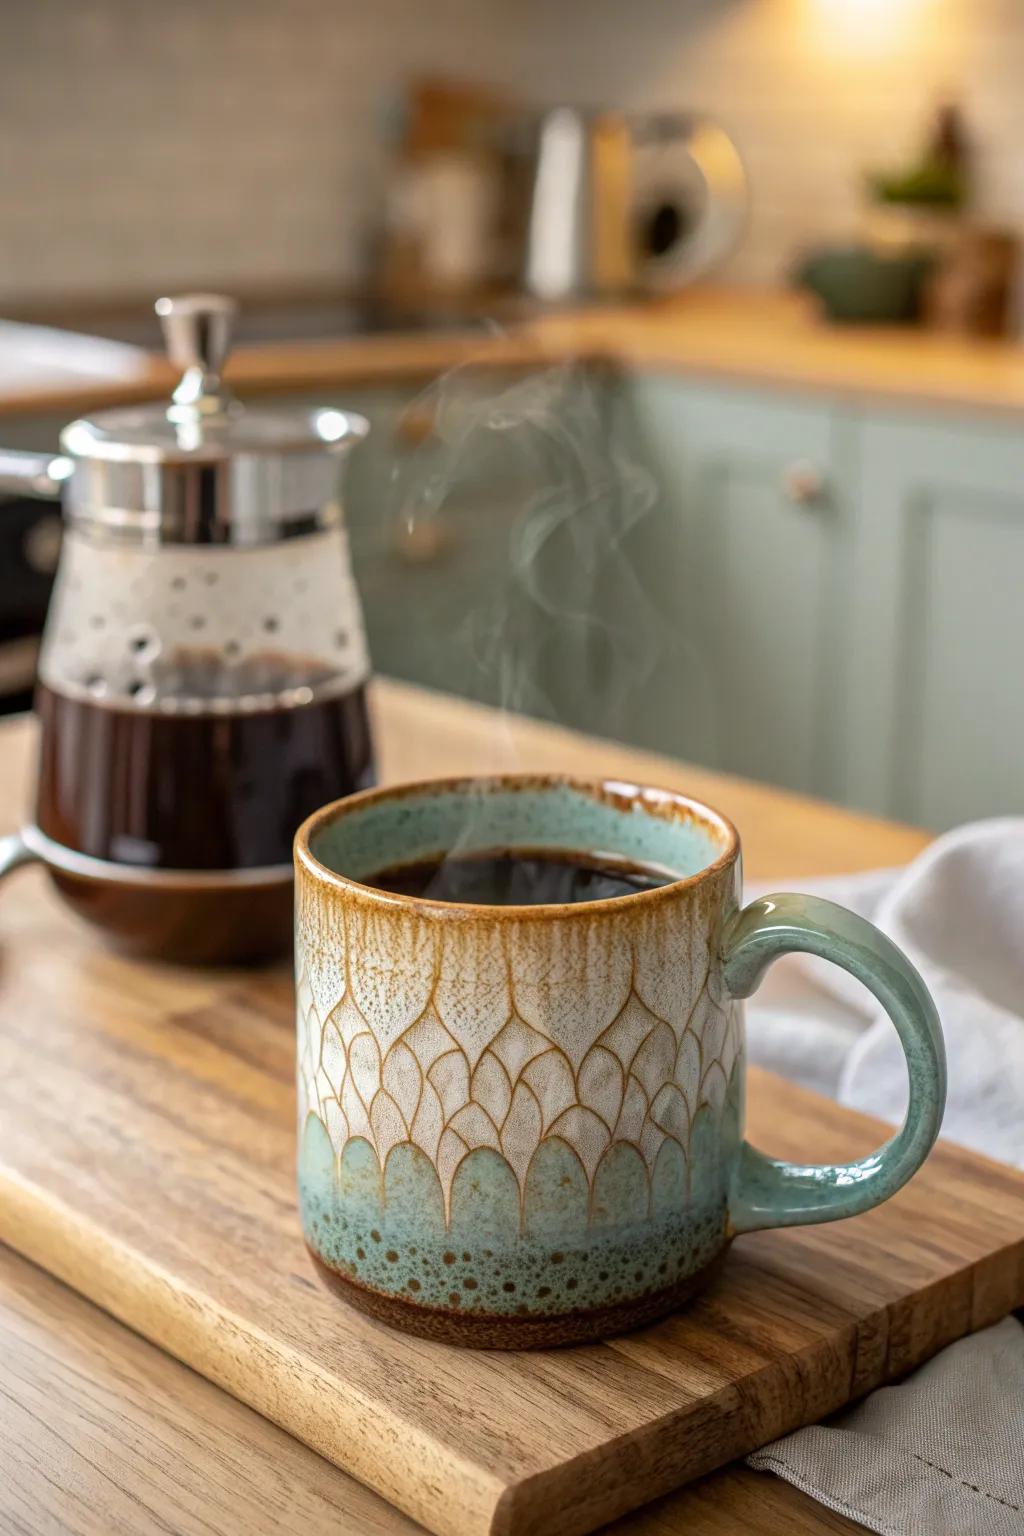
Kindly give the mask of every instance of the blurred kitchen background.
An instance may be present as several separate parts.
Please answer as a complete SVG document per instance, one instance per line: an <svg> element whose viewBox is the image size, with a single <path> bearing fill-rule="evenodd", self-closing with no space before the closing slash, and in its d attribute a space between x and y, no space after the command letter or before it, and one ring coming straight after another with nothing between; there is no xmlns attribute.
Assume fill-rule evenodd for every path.
<svg viewBox="0 0 1024 1536"><path fill-rule="evenodd" d="M405 0L175 0L4 0L0 97L0 444L55 454L61 425L95 407L167 393L153 298L195 288L232 292L242 305L230 378L241 397L320 401L364 411L374 433L353 459L347 513L376 669L937 829L975 815L1024 810L1024 344L1020 341L1020 232L1024 226L1024 11L1017 0L640 0L436 0L428 9ZM10 491L0 508L0 701L24 708L60 535L56 501Z"/></svg>

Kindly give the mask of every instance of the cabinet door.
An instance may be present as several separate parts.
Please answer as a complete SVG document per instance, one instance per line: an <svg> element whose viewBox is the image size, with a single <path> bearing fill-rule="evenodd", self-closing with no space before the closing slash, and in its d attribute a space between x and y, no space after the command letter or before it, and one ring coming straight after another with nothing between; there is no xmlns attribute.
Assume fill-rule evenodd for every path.
<svg viewBox="0 0 1024 1536"><path fill-rule="evenodd" d="M938 830L971 817L1024 810L1024 447L1018 427L929 418L866 419L861 436L858 557L852 580L849 794L855 802Z"/></svg>
<svg viewBox="0 0 1024 1536"><path fill-rule="evenodd" d="M662 745L703 764L808 792L831 794L836 774L838 718L835 680L842 620L842 566L848 525L841 479L841 430L827 406L771 394L652 377L639 379L630 388L636 428L646 438L664 499L672 509L671 548L662 554L660 603L673 615L661 693Z"/></svg>

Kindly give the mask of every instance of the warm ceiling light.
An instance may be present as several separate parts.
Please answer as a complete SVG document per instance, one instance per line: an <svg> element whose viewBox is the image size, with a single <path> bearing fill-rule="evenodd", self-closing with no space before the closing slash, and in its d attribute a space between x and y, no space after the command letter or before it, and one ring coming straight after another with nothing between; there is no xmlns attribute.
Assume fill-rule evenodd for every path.
<svg viewBox="0 0 1024 1536"><path fill-rule="evenodd" d="M941 8L943 0L804 0L808 27L816 32L820 41L830 52L847 51L852 54L890 51L907 44L920 34L921 29Z"/></svg>

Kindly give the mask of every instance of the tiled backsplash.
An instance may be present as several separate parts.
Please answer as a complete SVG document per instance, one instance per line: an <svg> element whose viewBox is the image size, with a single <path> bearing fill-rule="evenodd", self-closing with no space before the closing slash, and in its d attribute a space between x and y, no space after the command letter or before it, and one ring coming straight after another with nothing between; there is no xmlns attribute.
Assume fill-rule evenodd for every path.
<svg viewBox="0 0 1024 1536"><path fill-rule="evenodd" d="M359 271L380 188L382 120L401 80L413 72L445 70L482 79L530 77L519 58L530 41L522 4L511 0L0 0L0 300L209 281L251 283L350 277Z"/></svg>
<svg viewBox="0 0 1024 1536"><path fill-rule="evenodd" d="M506 85L536 100L570 99L711 110L736 135L750 170L755 203L748 238L731 265L732 275L757 281L779 277L799 243L847 232L857 221L860 170L904 156L938 94L952 91L964 104L977 146L981 208L993 216L1024 223L1024 92L1024 9L1019 0L675 0L557 0L274 0L5 0L0 55L0 301L214 281L247 284L355 277L363 267L380 188L382 119L401 79L416 71L446 72Z"/></svg>

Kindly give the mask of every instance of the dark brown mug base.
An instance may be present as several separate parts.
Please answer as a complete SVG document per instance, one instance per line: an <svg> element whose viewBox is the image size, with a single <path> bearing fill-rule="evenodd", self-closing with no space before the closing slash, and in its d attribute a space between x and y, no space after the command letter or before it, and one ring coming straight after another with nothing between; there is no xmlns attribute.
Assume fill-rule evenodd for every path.
<svg viewBox="0 0 1024 1536"><path fill-rule="evenodd" d="M539 1349L592 1342L630 1331L660 1319L679 1308L714 1279L725 1258L726 1247L708 1265L667 1287L633 1300L626 1300L584 1311L546 1316L516 1316L463 1312L429 1307L363 1286L329 1266L310 1248L309 1253L322 1279L339 1296L357 1310L396 1329L423 1338L452 1345L495 1350Z"/></svg>

